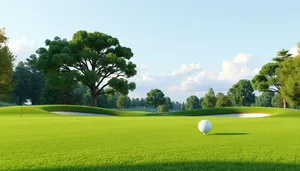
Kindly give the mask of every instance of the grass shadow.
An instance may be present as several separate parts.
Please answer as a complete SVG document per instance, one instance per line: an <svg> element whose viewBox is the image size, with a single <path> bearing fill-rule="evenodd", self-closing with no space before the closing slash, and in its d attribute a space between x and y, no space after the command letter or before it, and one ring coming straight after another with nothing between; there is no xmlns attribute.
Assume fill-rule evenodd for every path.
<svg viewBox="0 0 300 171"><path fill-rule="evenodd" d="M223 132L219 133L209 134L210 135L247 135L250 133L243 133L229 132Z"/></svg>
<svg viewBox="0 0 300 171"><path fill-rule="evenodd" d="M72 171L108 171L112 170L123 171L184 171L182 170L197 171L240 171L238 170L247 171L253 170L258 171L273 171L277 170L284 171L289 171L300 170L300 164L294 164L272 163L266 163L244 162L213 162L215 161L207 162L200 162L194 161L196 162L185 162L153 163L149 163L132 165L126 164L122 165L100 166L102 165L94 166L71 166L48 168L41 168L21 169L16 171L30 171L28 170L35 171L61 171L65 170Z"/></svg>

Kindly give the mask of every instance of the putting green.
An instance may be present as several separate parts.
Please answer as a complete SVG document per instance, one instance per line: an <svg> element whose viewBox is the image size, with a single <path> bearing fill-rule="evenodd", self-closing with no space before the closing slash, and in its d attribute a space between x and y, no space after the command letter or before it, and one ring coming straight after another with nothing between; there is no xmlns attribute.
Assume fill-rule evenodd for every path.
<svg viewBox="0 0 300 171"><path fill-rule="evenodd" d="M114 117L64 116L51 114L43 109L51 110L43 106L23 108L23 118L19 114L20 108L12 107L0 108L0 170L95 170L216 170L300 170L300 138L299 134L300 126L300 116L299 111L278 109L260 109L273 111L273 116L262 118L237 118L206 116L153 116L156 114L128 112L122 113L107 110L107 113L124 116ZM206 137L198 131L197 124L202 119L209 119L212 124L212 129ZM196 112L168 113L168 115L193 115L208 111L202 110ZM87 107L77 107L63 106L71 110L87 110ZM209 110L214 113L229 111L228 109ZM153 117L129 117L127 116L142 116L150 115ZM231 110L251 110L247 109L231 108ZM62 107L52 106L52 109ZM98 109L103 113L104 109ZM251 107L252 111L257 109Z"/></svg>

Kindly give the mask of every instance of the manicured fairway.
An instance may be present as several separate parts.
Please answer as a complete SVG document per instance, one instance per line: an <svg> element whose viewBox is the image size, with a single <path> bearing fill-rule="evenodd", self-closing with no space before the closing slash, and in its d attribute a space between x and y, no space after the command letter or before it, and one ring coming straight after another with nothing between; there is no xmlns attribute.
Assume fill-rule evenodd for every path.
<svg viewBox="0 0 300 171"><path fill-rule="evenodd" d="M0 170L101 170L189 170L288 170L300 170L300 115L298 111L291 111L284 114L263 118L236 118L204 116L160 116L138 117L101 117L63 116L51 114L36 108L26 109L22 119L16 112L10 112L13 108L0 109ZM209 119L213 125L213 129L207 136L203 136L198 130L197 125L201 119Z"/></svg>

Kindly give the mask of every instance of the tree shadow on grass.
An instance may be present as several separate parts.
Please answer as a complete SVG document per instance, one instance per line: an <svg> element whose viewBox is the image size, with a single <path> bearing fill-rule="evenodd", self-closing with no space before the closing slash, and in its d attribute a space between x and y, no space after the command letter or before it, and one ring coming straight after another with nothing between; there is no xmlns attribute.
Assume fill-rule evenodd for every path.
<svg viewBox="0 0 300 171"><path fill-rule="evenodd" d="M241 170L246 171L250 170L261 171L274 171L278 170L283 171L293 171L300 170L300 164L289 164L271 163L267 163L233 162L175 162L171 163L154 163L131 165L123 165L101 166L86 166L78 167L74 166L66 167L46 168L26 169L21 169L17 171L30 171L28 170L35 171L81 171L122 171L182 171L186 170L193 171L237 171Z"/></svg>
<svg viewBox="0 0 300 171"><path fill-rule="evenodd" d="M250 133L244 133L230 132L221 132L222 133L207 134L210 135L247 135Z"/></svg>

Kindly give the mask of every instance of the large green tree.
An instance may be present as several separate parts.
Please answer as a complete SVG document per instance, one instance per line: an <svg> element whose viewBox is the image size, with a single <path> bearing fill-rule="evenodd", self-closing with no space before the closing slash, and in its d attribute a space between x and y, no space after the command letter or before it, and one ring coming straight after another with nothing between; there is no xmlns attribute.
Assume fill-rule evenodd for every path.
<svg viewBox="0 0 300 171"><path fill-rule="evenodd" d="M188 110L200 109L200 107L199 98L197 96L193 95L189 97L186 99L185 107L187 111Z"/></svg>
<svg viewBox="0 0 300 171"><path fill-rule="evenodd" d="M216 103L216 107L226 107L231 106L231 102L229 98L227 97L229 96L227 96L222 93L218 93L216 97L217 98Z"/></svg>
<svg viewBox="0 0 300 171"><path fill-rule="evenodd" d="M215 94L213 88L209 88L209 91L205 94L202 104L202 108L214 108L216 105L216 99Z"/></svg>
<svg viewBox="0 0 300 171"><path fill-rule="evenodd" d="M280 69L279 80L279 81L282 86L280 92L283 98L288 102L290 106L297 107L299 107L300 105L300 56L297 56L297 57L289 59L283 62L282 68Z"/></svg>
<svg viewBox="0 0 300 171"><path fill-rule="evenodd" d="M166 104L164 103L166 102L164 93L161 90L157 89L152 89L151 91L147 93L147 97L146 100L148 104L149 105L154 107L157 113L157 107L160 105Z"/></svg>
<svg viewBox="0 0 300 171"><path fill-rule="evenodd" d="M12 82L13 68L13 62L15 57L14 56L7 45L8 37L6 37L5 33L5 29L3 28L4 29L0 29L0 100L7 100L10 93L11 93L13 86Z"/></svg>
<svg viewBox="0 0 300 171"><path fill-rule="evenodd" d="M242 79L232 86L232 88L230 88L228 92L228 96L230 100L234 106L251 106L254 102L255 104L255 97L254 90L249 80L243 79Z"/></svg>
<svg viewBox="0 0 300 171"><path fill-rule="evenodd" d="M135 83L126 81L126 79L132 77L137 73L135 64L130 61L133 56L131 49L127 47L121 46L118 39L109 35L99 32L89 32L81 30L74 34L72 39L70 41L56 37L52 40L47 39L45 42L46 46L39 48L36 52L38 55L38 66L44 73L46 77L50 78L52 84L58 86L66 86L66 84L73 84L79 82L88 87L89 87L91 95L91 104L96 107L97 101L97 97L104 92L103 91L106 87L110 87L112 92L119 92L126 95L131 91L135 89Z"/></svg>
<svg viewBox="0 0 300 171"><path fill-rule="evenodd" d="M288 50L283 49L278 52L276 57L272 59L274 61L273 62L265 64L259 72L251 81L251 83L254 89L259 91L262 92L268 92L281 93L280 89L282 88L282 84L279 81L279 74L282 62L283 62L288 59L292 58L292 54L290 54ZM284 98L283 101L283 107L286 108L286 102Z"/></svg>

